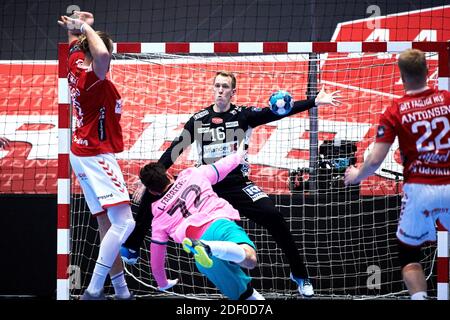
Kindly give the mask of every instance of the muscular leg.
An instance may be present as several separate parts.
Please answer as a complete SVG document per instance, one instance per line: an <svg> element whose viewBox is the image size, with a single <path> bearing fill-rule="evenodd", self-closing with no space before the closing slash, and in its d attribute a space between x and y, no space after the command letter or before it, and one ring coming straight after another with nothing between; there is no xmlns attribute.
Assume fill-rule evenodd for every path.
<svg viewBox="0 0 450 320"><path fill-rule="evenodd" d="M100 241L102 241L111 224L106 214L107 213L104 214L96 215L98 224L100 237ZM109 273L110 277L111 277L121 272L123 272L123 267L122 262L119 255L118 254L111 268Z"/></svg>
<svg viewBox="0 0 450 320"><path fill-rule="evenodd" d="M410 246L400 241L398 243L399 254L399 258L402 268L402 274L404 282L412 299L421 299L424 297L426 297L427 287L426 279L420 262L421 254L420 247L416 246Z"/></svg>

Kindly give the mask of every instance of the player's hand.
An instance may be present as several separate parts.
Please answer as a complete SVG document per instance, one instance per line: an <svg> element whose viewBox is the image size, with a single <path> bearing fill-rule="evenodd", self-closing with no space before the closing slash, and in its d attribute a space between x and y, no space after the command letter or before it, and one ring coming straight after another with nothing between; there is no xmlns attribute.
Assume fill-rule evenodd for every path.
<svg viewBox="0 0 450 320"><path fill-rule="evenodd" d="M73 11L73 13L70 17L72 18L81 20L85 22L91 26L94 24L94 17L92 13L85 11Z"/></svg>
<svg viewBox="0 0 450 320"><path fill-rule="evenodd" d="M340 91L340 90L335 91L331 93L326 93L325 89L323 85L322 87L315 99L315 105L318 106L328 104L332 104L330 105L336 106L340 105L342 102L338 99L342 97L339 95Z"/></svg>
<svg viewBox="0 0 450 320"><path fill-rule="evenodd" d="M142 197L146 191L146 188L144 184L139 180L135 183L135 192L133 193L132 200L136 205L140 204Z"/></svg>
<svg viewBox="0 0 450 320"><path fill-rule="evenodd" d="M0 149L4 148L10 145L10 141L6 138L4 137L0 137Z"/></svg>
<svg viewBox="0 0 450 320"><path fill-rule="evenodd" d="M67 16L61 16L59 22L58 20L58 24L62 27L66 29L73 34L78 34L82 33L81 30L82 27L86 22L82 20L78 19L71 18Z"/></svg>
<svg viewBox="0 0 450 320"><path fill-rule="evenodd" d="M166 286L162 287L158 287L158 290L162 290L161 291L170 289L171 288L177 284L179 280L178 278L172 280L170 279L168 280L168 284Z"/></svg>
<svg viewBox="0 0 450 320"><path fill-rule="evenodd" d="M361 180L357 178L359 173L359 169L353 166L349 166L346 170L344 176L344 182L346 186L348 185L357 184L361 182Z"/></svg>

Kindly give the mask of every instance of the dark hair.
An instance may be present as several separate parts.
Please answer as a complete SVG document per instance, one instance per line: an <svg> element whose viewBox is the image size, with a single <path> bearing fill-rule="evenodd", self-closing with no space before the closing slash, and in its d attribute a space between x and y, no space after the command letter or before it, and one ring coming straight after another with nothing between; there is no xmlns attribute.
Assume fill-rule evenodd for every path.
<svg viewBox="0 0 450 320"><path fill-rule="evenodd" d="M151 191L158 193L162 193L167 186L169 185L170 181L166 173L166 168L160 163L153 163L145 165L143 168L141 168L139 176L142 183Z"/></svg>
<svg viewBox="0 0 450 320"><path fill-rule="evenodd" d="M100 31L95 31L102 40L106 47L107 48L108 52L112 53L113 47L113 42L111 37L106 32ZM80 35L78 39L78 42L80 47L83 52L91 54L90 53L89 46L87 38L85 35Z"/></svg>
<svg viewBox="0 0 450 320"><path fill-rule="evenodd" d="M401 72L406 82L413 83L422 84L426 79L428 71L425 54L421 51L416 49L407 49L399 55L398 61L398 65Z"/></svg>
<svg viewBox="0 0 450 320"><path fill-rule="evenodd" d="M220 74L220 76L227 77L231 78L231 88L234 89L236 88L236 78L234 74L230 72L222 71L218 71L217 73L216 71L216 76L214 78L214 83L216 79Z"/></svg>

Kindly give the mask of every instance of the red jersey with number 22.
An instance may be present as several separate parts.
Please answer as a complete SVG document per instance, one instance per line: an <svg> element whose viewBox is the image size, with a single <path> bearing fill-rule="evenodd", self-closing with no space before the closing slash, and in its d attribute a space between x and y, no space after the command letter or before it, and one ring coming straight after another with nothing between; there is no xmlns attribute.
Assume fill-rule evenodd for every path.
<svg viewBox="0 0 450 320"><path fill-rule="evenodd" d="M399 140L399 148L402 154L404 169L404 181L410 183L430 184L434 185L445 184L450 184L450 93L445 90L428 89L419 93L413 94L407 94L393 103L382 116L378 128L376 142L392 143L397 135Z"/></svg>
<svg viewBox="0 0 450 320"><path fill-rule="evenodd" d="M109 79L100 80L92 69L92 67L87 68L82 66L85 55L78 46L76 41L70 43L68 63L68 76L69 86L72 102L76 117L76 128L73 134L71 149L72 153L78 156L93 156L104 153L117 153L123 151L123 138L120 123L122 104L121 97L113 83Z"/></svg>

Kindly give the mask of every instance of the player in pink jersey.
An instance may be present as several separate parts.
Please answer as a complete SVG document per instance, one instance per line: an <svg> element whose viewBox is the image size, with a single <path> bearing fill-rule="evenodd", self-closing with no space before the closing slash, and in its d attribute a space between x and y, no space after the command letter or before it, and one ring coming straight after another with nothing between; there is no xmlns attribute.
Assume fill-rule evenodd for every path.
<svg viewBox="0 0 450 320"><path fill-rule="evenodd" d="M381 117L377 132L376 142L373 149L360 168L350 167L345 174L345 181L346 185L358 183L374 173L384 160L395 138L398 137L400 150L402 155L404 182L401 214L396 235L399 240L399 256L402 267L403 279L413 300L424 300L427 296L427 285L424 273L420 263L420 246L427 241L436 241L435 223L439 223L448 230L450 226L450 97L449 91L432 89L427 86L427 69L425 54L418 50L410 49L401 53L398 60L398 64L406 93L402 98L394 101Z"/></svg>
<svg viewBox="0 0 450 320"><path fill-rule="evenodd" d="M105 78L109 67L113 45L111 38L104 32L96 32L91 26L94 20L93 14L86 12L74 12L73 18L62 15L58 23L68 31L69 42L68 79L72 103L76 116L76 128L73 136L70 157L70 161L84 194L91 213L97 218L101 240L99 253L91 280L81 299L85 300L104 299L103 286L109 272L115 291L115 299L132 299L126 283L120 258L118 256L120 246L136 226L131 212L129 196L121 170L113 153L123 152L123 141L120 124L121 106L121 98L113 83Z"/></svg>
<svg viewBox="0 0 450 320"><path fill-rule="evenodd" d="M242 149L212 164L183 170L175 181L162 164L158 163L148 164L140 170L140 179L150 193L158 197L151 205L153 214L151 249L151 267L153 275L161 290L169 289L176 284L178 280L167 280L164 266L167 243L170 237L177 243L182 243L185 251L193 253L196 261L197 268L210 279L223 294L234 301L238 299L257 300L265 299L250 285L251 278L240 268L253 269L257 263L255 246L243 229L234 222L240 220L239 213L226 200L219 198L213 190L212 185L220 181L230 172L240 164L244 162L244 151Z"/></svg>

